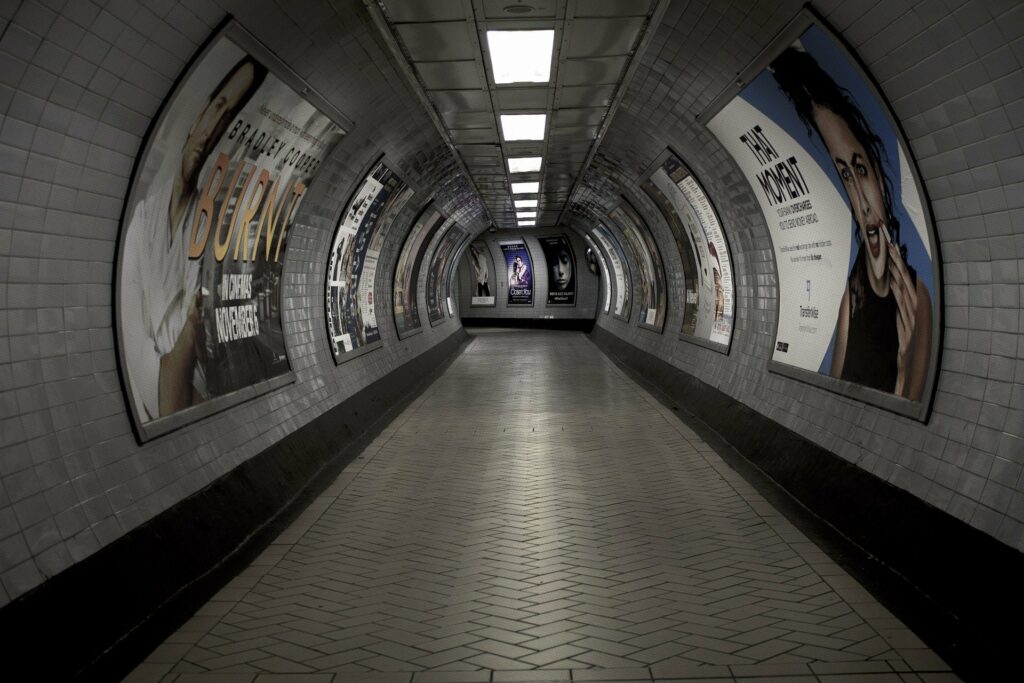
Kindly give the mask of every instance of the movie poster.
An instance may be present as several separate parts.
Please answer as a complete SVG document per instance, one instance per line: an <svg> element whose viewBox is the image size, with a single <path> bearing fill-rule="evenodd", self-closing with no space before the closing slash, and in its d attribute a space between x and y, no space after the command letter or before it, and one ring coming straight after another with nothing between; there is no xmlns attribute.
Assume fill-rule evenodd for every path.
<svg viewBox="0 0 1024 683"><path fill-rule="evenodd" d="M491 253L486 243L482 240L477 240L469 245L468 256L469 257L472 294L471 301L471 307L490 307L495 305L496 298L492 290L494 279L494 268Z"/></svg>
<svg viewBox="0 0 1024 683"><path fill-rule="evenodd" d="M644 185L645 189L662 211L671 229L683 261L685 296L681 334L728 346L730 341L734 315L733 277L728 246L716 213L702 187L678 157L668 152L664 159Z"/></svg>
<svg viewBox="0 0 1024 683"><path fill-rule="evenodd" d="M448 282L446 275L449 270L449 266L458 246L468 234L453 222L443 234L434 250L427 276L427 306L428 320L432 323L436 323L444 318L444 311L443 306L446 298L446 289Z"/></svg>
<svg viewBox="0 0 1024 683"><path fill-rule="evenodd" d="M268 63L241 46L253 40L232 24L199 55L169 98L143 149L123 216L116 285L116 323L125 389L139 437L147 439L255 395L237 392L290 373L281 319L281 279L289 232L310 183L344 131L315 105L269 70ZM189 417L167 418L195 406Z"/></svg>
<svg viewBox="0 0 1024 683"><path fill-rule="evenodd" d="M593 229L593 235L600 244L610 260L615 281L615 298L614 315L627 321L630 317L632 300L631 291L631 277L627 269L625 256L617 240L607 227L599 223Z"/></svg>
<svg viewBox="0 0 1024 683"><path fill-rule="evenodd" d="M533 305L533 268L528 249L523 241L512 241L510 242L501 242L500 245L506 264L508 291L507 305Z"/></svg>
<svg viewBox="0 0 1024 683"><path fill-rule="evenodd" d="M663 327L667 306L665 276L660 254L647 227L642 220L629 205L624 202L608 214L618 223L638 266L641 291L639 295L639 317L638 324L661 331Z"/></svg>
<svg viewBox="0 0 1024 683"><path fill-rule="evenodd" d="M563 235L552 237L542 237L538 239L544 255L548 270L548 305L561 305L574 306L576 302L576 278L574 253L569 239Z"/></svg>
<svg viewBox="0 0 1024 683"><path fill-rule="evenodd" d="M936 362L939 306L933 236L906 146L888 117L886 107L853 62L821 27L812 23L710 121L709 127L740 165L758 199L771 233L779 279L779 320L772 360L779 364L840 379L913 401L927 400Z"/></svg>
<svg viewBox="0 0 1024 683"><path fill-rule="evenodd" d="M612 295L612 291L611 274L602 251L593 240L589 234L583 236L588 245L588 262L591 255L595 258L595 265L598 265L596 274L603 280L604 288L604 297L603 312L608 315L611 311Z"/></svg>
<svg viewBox="0 0 1024 683"><path fill-rule="evenodd" d="M432 237L446 221L433 204L428 204L417 217L405 240L396 265L393 286L393 307L397 333L400 339L420 329L421 324L418 306L418 284L420 270L425 250Z"/></svg>
<svg viewBox="0 0 1024 683"><path fill-rule="evenodd" d="M325 300L327 310L326 315L331 350L336 363L341 362L343 354L372 345L381 340L376 318L374 284L380 248L386 228L405 204L411 193L402 180L382 163L378 163L360 185L346 207L338 224L329 254Z"/></svg>

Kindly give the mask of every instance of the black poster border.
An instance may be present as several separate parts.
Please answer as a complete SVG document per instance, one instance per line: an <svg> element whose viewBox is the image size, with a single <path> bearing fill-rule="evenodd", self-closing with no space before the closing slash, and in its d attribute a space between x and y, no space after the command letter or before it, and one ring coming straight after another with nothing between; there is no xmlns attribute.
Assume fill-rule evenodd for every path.
<svg viewBox="0 0 1024 683"><path fill-rule="evenodd" d="M134 195L156 131L170 113L170 106L182 87L217 41L223 38L229 40L258 60L273 74L339 127L343 138L353 131L355 123L331 103L269 48L242 26L233 15L228 14L210 33L193 54L171 85L142 137L131 169L129 187L118 217L118 230L112 267L113 310L111 324L118 380L128 414L133 437L139 446L297 382L297 376L293 368L282 306L282 331L286 361L289 369L284 373L165 416L142 423L129 387L118 313L121 306L120 276L127 230L125 220L128 207L134 203ZM288 265L286 252L282 268L283 276ZM306 191L317 182L315 176ZM283 288L278 293L279 299L283 299Z"/></svg>
<svg viewBox="0 0 1024 683"><path fill-rule="evenodd" d="M938 378L941 371L944 330L943 275L941 245L935 225L931 198L923 182L917 160L909 144L907 134L877 80L851 45L820 15L806 4L762 51L741 71L735 81L725 88L695 119L705 126L723 109L787 47L813 26L818 27L840 49L871 91L896 134L897 143L903 152L921 200L922 210L932 251L933 301L930 367L921 400L917 402L844 380L784 364L769 357L765 362L769 372L789 378L928 424L939 384ZM777 342L781 300L776 296L775 314L772 335L772 349ZM766 234L773 247L772 265L776 283L780 281L770 229ZM708 133L718 139L708 128ZM744 181L749 182L741 171Z"/></svg>

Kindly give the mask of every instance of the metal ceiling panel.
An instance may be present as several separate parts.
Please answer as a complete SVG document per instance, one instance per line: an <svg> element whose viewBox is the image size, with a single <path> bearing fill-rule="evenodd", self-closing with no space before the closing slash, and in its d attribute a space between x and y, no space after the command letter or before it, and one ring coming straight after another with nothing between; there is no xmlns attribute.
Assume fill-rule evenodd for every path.
<svg viewBox="0 0 1024 683"><path fill-rule="evenodd" d="M521 19L552 18L556 16L558 0L483 0L484 16L488 19ZM506 11L506 8L510 8L515 6L532 8L531 12L524 12ZM406 0L411 2L417 0Z"/></svg>
<svg viewBox="0 0 1024 683"><path fill-rule="evenodd" d="M456 20L463 20L465 16L465 0L431 0L427 2L420 0L383 0L388 16L394 23L417 22L430 22Z"/></svg>
<svg viewBox="0 0 1024 683"><path fill-rule="evenodd" d="M500 109L509 110L544 109L548 106L549 88L545 87L537 87L535 88L498 88L496 93Z"/></svg>
<svg viewBox="0 0 1024 683"><path fill-rule="evenodd" d="M451 137L454 144L459 145L473 143L498 143L498 137L497 132L492 128L488 129L458 129L450 130Z"/></svg>
<svg viewBox="0 0 1024 683"><path fill-rule="evenodd" d="M472 60L480 55L474 41L472 25L464 21L444 22L400 25L396 28L413 62L432 62Z"/></svg>
<svg viewBox="0 0 1024 683"><path fill-rule="evenodd" d="M559 107L608 107L616 90L614 85L609 84L600 86L583 86L561 87L558 103Z"/></svg>
<svg viewBox="0 0 1024 683"><path fill-rule="evenodd" d="M628 59L624 55L604 58L573 59L567 60L560 66L562 85L567 86L593 85L604 84L617 84Z"/></svg>
<svg viewBox="0 0 1024 683"><path fill-rule="evenodd" d="M447 90L462 89L467 90L474 89L479 90L485 87L478 64L472 61L462 61L458 62L427 62L414 64L427 90Z"/></svg>
<svg viewBox="0 0 1024 683"><path fill-rule="evenodd" d="M475 90L442 90L430 92L430 96L439 112L444 113L458 111L490 111L491 103L487 91L482 89Z"/></svg>
<svg viewBox="0 0 1024 683"><path fill-rule="evenodd" d="M456 112L446 112L442 114L442 118L450 129L477 129L484 128L495 129L495 123L493 114L489 111L458 111Z"/></svg>
<svg viewBox="0 0 1024 683"><path fill-rule="evenodd" d="M631 17L627 18L605 18L577 19L571 29L568 48L563 56L568 58L597 57L629 54L634 47L644 22L644 17Z"/></svg>
<svg viewBox="0 0 1024 683"><path fill-rule="evenodd" d="M552 129L563 129L572 126L595 126L599 125L607 110L606 108L563 108L553 112L552 125Z"/></svg>
<svg viewBox="0 0 1024 683"><path fill-rule="evenodd" d="M644 2L640 0L586 0L577 3L575 15L577 19L583 17L617 17L634 16L645 17L652 11L652 4L651 0Z"/></svg>

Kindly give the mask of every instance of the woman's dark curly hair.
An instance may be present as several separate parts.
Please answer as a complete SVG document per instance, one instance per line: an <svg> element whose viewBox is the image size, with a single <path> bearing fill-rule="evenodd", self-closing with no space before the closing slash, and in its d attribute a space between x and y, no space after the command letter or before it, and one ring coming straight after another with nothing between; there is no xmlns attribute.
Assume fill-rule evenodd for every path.
<svg viewBox="0 0 1024 683"><path fill-rule="evenodd" d="M842 88L820 67L815 58L800 49L788 46L770 65L771 72L780 89L790 100L810 135L813 129L821 137L814 120L813 110L815 106L827 109L842 119L854 136L867 152L876 173L882 180L884 186L883 199L884 218L894 243L898 245L905 260L906 248L900 241L900 226L893 209L893 191L891 181L883 169L885 150L881 140L871 129L867 121L846 90ZM858 247L858 253L849 278L851 315L863 305L867 282L865 258L860 230L855 228L854 232Z"/></svg>

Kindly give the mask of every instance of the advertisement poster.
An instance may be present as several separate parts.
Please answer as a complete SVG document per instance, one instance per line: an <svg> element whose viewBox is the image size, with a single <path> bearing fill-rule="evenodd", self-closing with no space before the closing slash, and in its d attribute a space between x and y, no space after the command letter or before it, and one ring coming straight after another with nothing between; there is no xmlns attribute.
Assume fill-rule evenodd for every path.
<svg viewBox="0 0 1024 683"><path fill-rule="evenodd" d="M906 148L878 96L851 60L820 26L812 23L709 122L709 127L739 164L758 199L771 233L779 277L779 320L772 360L783 365L837 378L913 401L922 401L934 375L936 326L939 316L932 234Z"/></svg>
<svg viewBox="0 0 1024 683"><path fill-rule="evenodd" d="M145 144L124 212L116 286L116 322L125 389L140 438L149 438L254 395L237 392L290 372L281 319L281 279L289 232L307 189L344 130L272 72L226 31L215 38L197 59L171 95ZM158 422L195 405L192 416Z"/></svg>
<svg viewBox="0 0 1024 683"><path fill-rule="evenodd" d="M396 328L400 339L421 328L418 304L418 280L425 249L431 238L442 225L444 218L431 203L420 212L408 234L396 265L393 287L393 306Z"/></svg>
<svg viewBox="0 0 1024 683"><path fill-rule="evenodd" d="M563 305L574 306L576 302L576 278L574 253L569 239L563 235L552 237L542 237L538 239L545 257L548 270L548 305Z"/></svg>
<svg viewBox="0 0 1024 683"><path fill-rule="evenodd" d="M624 203L613 209L609 214L619 225L640 271L639 316L638 324L655 329L659 331L663 328L667 307L665 276L659 252L646 226L632 208Z"/></svg>
<svg viewBox="0 0 1024 683"><path fill-rule="evenodd" d="M626 268L626 262L624 254L615 238L604 225L598 224L593 229L593 235L608 256L611 263L615 284L615 298L614 315L627 321L630 317L632 300L631 295L631 280L630 275Z"/></svg>
<svg viewBox="0 0 1024 683"><path fill-rule="evenodd" d="M681 333L728 347L731 337L734 314L734 285L728 246L716 213L702 187L677 156L669 153L644 185L645 189L660 207L673 233L683 260L685 279L685 301Z"/></svg>
<svg viewBox="0 0 1024 683"><path fill-rule="evenodd" d="M604 297L603 312L608 315L611 311L612 297L612 290L611 275L602 250L596 244L593 240L590 235L583 235L588 245L588 264L591 257L595 258L595 265L599 265L595 273L603 280L604 290Z"/></svg>
<svg viewBox="0 0 1024 683"><path fill-rule="evenodd" d="M443 306L446 300L447 274L452 260L458 247L466 237L467 233L453 223L441 236L438 244L434 251L427 277L427 308L428 318L431 323L436 323L445 317Z"/></svg>
<svg viewBox="0 0 1024 683"><path fill-rule="evenodd" d="M380 340L374 305L374 283L378 258L387 220L393 220L410 195L404 183L382 163L378 163L360 185L346 208L337 227L329 254L325 300L327 309L326 316L331 349L336 363L340 362L344 354L370 345Z"/></svg>
<svg viewBox="0 0 1024 683"><path fill-rule="evenodd" d="M528 250L524 242L520 241L501 242L500 246L505 259L508 285L507 305L533 305L533 268Z"/></svg>
<svg viewBox="0 0 1024 683"><path fill-rule="evenodd" d="M494 268L491 253L486 243L482 240L477 240L469 245L468 255L470 264L470 275L472 279L471 286L472 290L471 307L489 307L495 305L495 296L492 290L492 284L494 280Z"/></svg>

